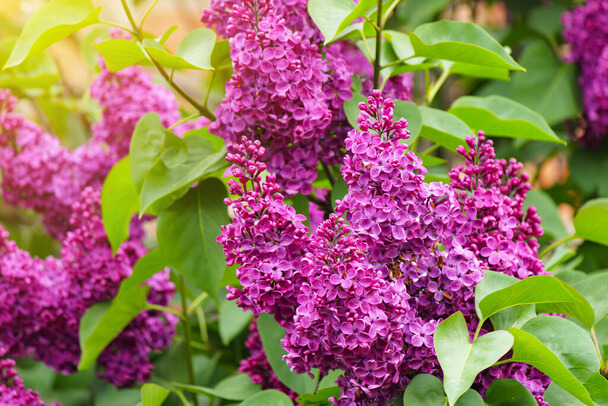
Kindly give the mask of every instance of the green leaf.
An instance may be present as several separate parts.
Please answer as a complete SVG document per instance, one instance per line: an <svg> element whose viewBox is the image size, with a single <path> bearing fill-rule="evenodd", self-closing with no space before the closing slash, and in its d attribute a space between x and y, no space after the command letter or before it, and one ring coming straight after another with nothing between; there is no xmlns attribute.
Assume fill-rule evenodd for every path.
<svg viewBox="0 0 608 406"><path fill-rule="evenodd" d="M204 395L210 397L217 397L223 399L238 401L241 401L249 398L257 393L260 393L260 385L253 384L250 377L245 374L238 374L224 379L217 384L214 388L176 383L171 383L175 386L190 392Z"/></svg>
<svg viewBox="0 0 608 406"><path fill-rule="evenodd" d="M415 104L411 102L405 101L395 101L394 116L396 121L397 119L404 118L407 120L408 124L407 128L410 132L410 137L404 142L408 145L411 145L418 136L419 136L422 125L422 118L421 113L419 107Z"/></svg>
<svg viewBox="0 0 608 406"><path fill-rule="evenodd" d="M100 354L121 331L146 307L146 300L149 289L148 285L143 287L130 290L129 294L114 298L110 304L103 303L92 306L85 314L81 320L79 330L80 346L82 353L80 361L78 365L78 370L84 370L88 369L93 365Z"/></svg>
<svg viewBox="0 0 608 406"><path fill-rule="evenodd" d="M535 305L521 305L502 310L490 318L495 330L504 330L510 327L520 327L532 318L536 316ZM486 270L484 277L480 283L475 288L475 306L478 317L481 318L481 312L479 308L479 303L486 297L492 293L517 283L520 280L502 273Z"/></svg>
<svg viewBox="0 0 608 406"><path fill-rule="evenodd" d="M416 28L410 35L411 42L417 56L423 56L430 59L440 59L476 65L513 70L524 70L495 39L480 27L474 24L446 20L424 24Z"/></svg>
<svg viewBox="0 0 608 406"><path fill-rule="evenodd" d="M411 44L411 41L409 35L399 31L387 30L383 30L383 36L388 39L392 46L392 48L398 60L407 59L404 64L415 65L422 64L425 58L423 57L414 58L415 52ZM430 68L435 65L428 64Z"/></svg>
<svg viewBox="0 0 608 406"><path fill-rule="evenodd" d="M138 213L139 205L137 193L131 179L130 158L127 156L114 165L104 182L101 193L101 207L103 224L114 254L116 253L121 244L129 238L129 229L131 220L134 214Z"/></svg>
<svg viewBox="0 0 608 406"><path fill-rule="evenodd" d="M590 328L594 321L594 311L590 304L580 292L559 278L560 283L578 300L575 302L547 303L541 304L537 304L537 312L542 313L557 313L571 316L577 319Z"/></svg>
<svg viewBox="0 0 608 406"><path fill-rule="evenodd" d="M331 397L340 398L340 388L337 386L333 386L325 388L318 390L315 394L309 393L304 393L299 396L297 400L298 403L304 406L332 406L332 402L328 400Z"/></svg>
<svg viewBox="0 0 608 406"><path fill-rule="evenodd" d="M121 283L116 297L121 297L130 294L131 291L144 283L157 273L169 266L169 264L159 249L154 249L139 259L133 267L132 273L128 278L124 279Z"/></svg>
<svg viewBox="0 0 608 406"><path fill-rule="evenodd" d="M270 365L281 382L297 393L307 393L314 392L316 382L306 374L299 374L292 372L283 359L286 352L280 344L280 340L285 337L285 329L278 324L271 315L263 313L258 316L257 325L262 343Z"/></svg>
<svg viewBox="0 0 608 406"><path fill-rule="evenodd" d="M574 218L574 225L576 232L576 236L594 242L604 245L608 245L608 198L603 198L599 199L591 200L584 204Z"/></svg>
<svg viewBox="0 0 608 406"><path fill-rule="evenodd" d="M236 305L236 301L222 299L220 308L221 312L218 325L220 337L224 345L228 346L232 340L236 337L250 324L253 317L251 311L245 311Z"/></svg>
<svg viewBox="0 0 608 406"><path fill-rule="evenodd" d="M606 295L606 289L608 286L608 271L604 271L602 272L594 273L587 276L583 279L573 284L573 288L579 291L588 301L593 309L595 317L592 325L596 325L608 315L608 295Z"/></svg>
<svg viewBox="0 0 608 406"><path fill-rule="evenodd" d="M147 173L143 182L140 195L140 216L154 206L166 200L173 201L182 196L190 186L204 177L226 166L225 156L226 150L224 145L218 152L205 137L195 134L189 134L184 137L183 141L187 149L187 155L185 160L174 160L171 165L167 165L167 156L163 154L156 160ZM165 151L173 147L173 142L166 142L171 138L177 138L174 134L167 132L163 147Z"/></svg>
<svg viewBox="0 0 608 406"><path fill-rule="evenodd" d="M277 390L272 389L270 390L265 390L254 395L239 404L239 406L293 406L293 401L286 394Z"/></svg>
<svg viewBox="0 0 608 406"><path fill-rule="evenodd" d="M449 109L449 113L453 114L461 119L475 132L482 130L490 135L513 138L521 138L531 140L547 141L559 143L565 145L565 141L561 140L553 131L542 116L525 106L506 98L499 96L478 97L472 96L465 96L456 100Z"/></svg>
<svg viewBox="0 0 608 406"><path fill-rule="evenodd" d="M329 43L342 31L356 19L366 14L375 4L375 0L361 0L357 3L347 0L310 0L308 3L308 12L317 26L318 26L325 39L325 46Z"/></svg>
<svg viewBox="0 0 608 406"><path fill-rule="evenodd" d="M403 398L403 404L407 406L446 406L448 401L447 396L444 392L442 383L437 377L427 374L421 374L414 377L407 386ZM484 403L480 395L471 388L462 395L456 403L456 406L484 406Z"/></svg>
<svg viewBox="0 0 608 406"><path fill-rule="evenodd" d="M557 58L545 41L538 40L526 46L520 59L521 64L528 70L524 73L518 72L514 74L512 84L512 98L542 115L547 121L549 125L554 125L562 122L566 119L576 117L581 110L577 79L576 66L572 64L565 64Z"/></svg>
<svg viewBox="0 0 608 406"><path fill-rule="evenodd" d="M185 196L170 207L159 214L157 226L157 235L160 249L166 259L193 284L218 302L218 292L225 268L225 258L220 244L216 242L216 238L221 232L221 226L229 223L227 209L223 201L227 196L227 191L223 183L215 178L210 178L201 182L195 189L191 189Z"/></svg>
<svg viewBox="0 0 608 406"><path fill-rule="evenodd" d="M424 166L428 168L434 166L442 165L446 163L447 162L445 159L430 155L424 154L420 154L419 156L422 160Z"/></svg>
<svg viewBox="0 0 608 406"><path fill-rule="evenodd" d="M59 80L59 73L56 64L48 55L42 53L29 58L18 66L6 69L0 71L0 88L18 89L22 90L29 89L42 89L46 91ZM17 40L16 36L0 40L0 67L5 64Z"/></svg>
<svg viewBox="0 0 608 406"><path fill-rule="evenodd" d="M537 210L542 219L542 224L545 234L547 233L557 239L565 238L569 234L560 218L558 214L557 207L555 203L547 193L541 190L533 189L528 192L524 205L524 211L530 206L534 206Z"/></svg>
<svg viewBox="0 0 608 406"><path fill-rule="evenodd" d="M547 388L543 396L546 402L551 406L584 406L585 404L580 401L562 388L554 382L552 382Z"/></svg>
<svg viewBox="0 0 608 406"><path fill-rule="evenodd" d="M352 97L344 102L344 110L348 121L351 126L356 129L358 128L357 118L361 112L358 107L359 103L363 102L367 102L367 98L359 93L353 93Z"/></svg>
<svg viewBox="0 0 608 406"><path fill-rule="evenodd" d="M104 59L106 67L112 72L117 72L130 66L138 64L148 64L149 62L148 58L139 44L131 40L125 39L112 39L94 44L94 48L101 54Z"/></svg>
<svg viewBox="0 0 608 406"><path fill-rule="evenodd" d="M532 394L518 381L514 379L496 379L487 389L485 397L485 403L489 406L538 406L538 403Z"/></svg>
<svg viewBox="0 0 608 406"><path fill-rule="evenodd" d="M475 135L467 126L465 123L455 116L441 110L422 106L418 108L422 117L422 126L420 136L455 152L459 145L466 145L465 138L468 136L474 137Z"/></svg>
<svg viewBox="0 0 608 406"><path fill-rule="evenodd" d="M570 321L554 316L539 316L527 322L521 329L513 328L508 329L515 338L512 361L527 363L535 367L550 377L552 381L586 404L592 406L594 403L588 391L583 384L598 373L600 365L593 343L588 333Z"/></svg>
<svg viewBox="0 0 608 406"><path fill-rule="evenodd" d="M462 312L457 312L439 324L434 335L434 344L438 359L444 374L444 389L452 406L468 390L473 383L475 378L480 372L489 367L501 358L511 347L513 343L513 337L507 331L494 331L479 337L471 344L468 329Z"/></svg>
<svg viewBox="0 0 608 406"><path fill-rule="evenodd" d="M50 0L39 9L26 23L8 60L4 65L4 68L14 67L22 63L26 58L42 51L58 41L85 27L98 22L101 8L95 9L91 0Z"/></svg>
<svg viewBox="0 0 608 406"><path fill-rule="evenodd" d="M510 81L509 70L502 68L498 68L478 65L460 62L455 62L445 61L441 64L445 67L443 68L448 70L450 74L458 74L466 76L476 77L488 79L493 79L505 81Z"/></svg>
<svg viewBox="0 0 608 406"><path fill-rule="evenodd" d="M570 302L577 302L578 300L564 287L563 282L553 276L545 275L539 275L526 278L500 290L494 292L488 295L479 302L479 308L482 320L486 320L491 316L503 310L514 306L541 303Z"/></svg>
<svg viewBox="0 0 608 406"><path fill-rule="evenodd" d="M131 164L131 174L132 182L138 194L141 192L146 175L159 157L161 153L165 134L165 130L163 126L159 114L150 112L140 118L134 130L131 140L129 153Z"/></svg>
<svg viewBox="0 0 608 406"><path fill-rule="evenodd" d="M170 393L170 391L160 386L155 384L148 383L143 385L141 389L142 403L143 406L161 406Z"/></svg>
<svg viewBox="0 0 608 406"><path fill-rule="evenodd" d="M153 60L157 62L164 67L170 69L184 69L207 70L213 70L214 68L211 64L211 57L216 37L215 33L211 30L207 28L198 28L188 33L179 44L174 55L170 53L159 43L153 40L143 40L143 47Z"/></svg>

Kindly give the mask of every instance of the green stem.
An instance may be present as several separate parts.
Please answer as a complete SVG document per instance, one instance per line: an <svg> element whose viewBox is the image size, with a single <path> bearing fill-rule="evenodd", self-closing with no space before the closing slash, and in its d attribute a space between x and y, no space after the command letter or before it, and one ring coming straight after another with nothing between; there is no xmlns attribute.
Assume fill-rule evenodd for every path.
<svg viewBox="0 0 608 406"><path fill-rule="evenodd" d="M381 70L385 68L390 67L395 65L399 65L406 61L415 57L415 55L413 55L406 58L401 59L381 66Z"/></svg>
<svg viewBox="0 0 608 406"><path fill-rule="evenodd" d="M206 107L196 101L174 82L172 78L162 66L146 52L147 56L162 76L172 88L188 102L200 112L200 114L208 118L213 121L215 120L215 115ZM139 42L142 43L144 39L141 29L136 23L130 10L125 0L121 0L122 6L133 29L133 33Z"/></svg>
<svg viewBox="0 0 608 406"><path fill-rule="evenodd" d="M431 104L437 93L446 80L449 75L449 70L443 70L440 76L434 84L429 88L427 88L427 96L425 99L425 105L428 106Z"/></svg>
<svg viewBox="0 0 608 406"><path fill-rule="evenodd" d="M199 327L201 336L201 340L202 340L204 344L209 343L209 335L208 335L206 319L204 311L201 307L197 307L196 310L197 316L199 323Z"/></svg>
<svg viewBox="0 0 608 406"><path fill-rule="evenodd" d="M395 0L388 8L384 14L384 16L382 20L382 27L384 27L385 26L388 19L396 7L400 2L402 0Z"/></svg>
<svg viewBox="0 0 608 406"><path fill-rule="evenodd" d="M197 118L201 116L201 114L194 114L180 120L167 129L171 131L172 130L178 126L186 122Z"/></svg>
<svg viewBox="0 0 608 406"><path fill-rule="evenodd" d="M155 310L157 311L170 313L176 315L179 319L183 321L184 319L183 314L169 307L167 307L150 303L147 303L145 308L148 310Z"/></svg>
<svg viewBox="0 0 608 406"><path fill-rule="evenodd" d="M188 315L188 308L186 300L186 289L184 275L179 275L179 290L181 298L182 310L184 319L182 321L182 325L184 332L184 337L185 341L184 345L187 364L189 381L191 385L195 385L195 376L192 356L191 341L192 341L191 336L190 323ZM194 406L198 406L198 398L196 394L192 393L193 402Z"/></svg>
<svg viewBox="0 0 608 406"><path fill-rule="evenodd" d="M153 9L157 4L159 0L154 0L143 16L140 22L139 26L142 27L143 27L145 21Z"/></svg>
<svg viewBox="0 0 608 406"><path fill-rule="evenodd" d="M332 187L335 185L335 178L333 173L331 167L325 164L323 164L323 168L325 172Z"/></svg>
<svg viewBox="0 0 608 406"><path fill-rule="evenodd" d="M591 327L591 332L595 348L600 362L601 367L602 371L605 367L604 361L602 355L598 340L596 335L595 328L596 327Z"/></svg>
<svg viewBox="0 0 608 406"><path fill-rule="evenodd" d="M479 335L482 328L482 326L485 321L486 320L480 320L480 321L474 335L473 341L474 343L477 339Z"/></svg>
<svg viewBox="0 0 608 406"><path fill-rule="evenodd" d="M383 0L377 0L377 21L376 28L376 45L374 63L374 74L373 85L374 89L379 89L380 81L380 72L381 68L380 63L381 56L382 34L382 10Z"/></svg>
<svg viewBox="0 0 608 406"><path fill-rule="evenodd" d="M371 50L367 41L367 38L365 37L364 30L365 29L361 28L360 32L362 40L366 50L368 58L372 62L374 58L371 52Z"/></svg>
<svg viewBox="0 0 608 406"><path fill-rule="evenodd" d="M559 240L555 242L548 247L539 254L539 258L543 257L548 253L560 245L565 243L575 238L576 238L574 234L570 236L566 237Z"/></svg>
<svg viewBox="0 0 608 406"><path fill-rule="evenodd" d="M118 28L127 32L134 36L135 36L135 33L133 31L126 27L119 24L113 23L112 22L100 21L99 24L100 24L116 28Z"/></svg>
<svg viewBox="0 0 608 406"><path fill-rule="evenodd" d="M505 360L499 361L491 365L490 368L496 366L505 364L509 363L514 362L512 359L509 359Z"/></svg>
<svg viewBox="0 0 608 406"><path fill-rule="evenodd" d="M192 315L203 301L209 296L206 292L203 292L199 295L193 300L188 308L188 315Z"/></svg>

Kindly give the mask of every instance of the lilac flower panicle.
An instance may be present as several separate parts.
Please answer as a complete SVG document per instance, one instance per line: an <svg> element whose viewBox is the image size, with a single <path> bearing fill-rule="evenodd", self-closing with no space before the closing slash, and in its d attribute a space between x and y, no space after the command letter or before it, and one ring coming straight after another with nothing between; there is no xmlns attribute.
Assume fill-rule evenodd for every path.
<svg viewBox="0 0 608 406"><path fill-rule="evenodd" d="M562 15L563 33L564 38L571 46L569 60L578 64L580 68L579 83L581 87L585 118L589 124L580 141L583 145L594 146L600 143L608 133L608 3L603 0L587 0L586 3L578 5Z"/></svg>
<svg viewBox="0 0 608 406"><path fill-rule="evenodd" d="M310 193L312 182L317 178L317 164L338 165L343 155L344 140L350 128L343 107L343 102L351 97L353 67L358 67L361 59L352 58L353 50L350 45L333 44L322 50L322 35L311 19L306 9L307 2L302 0L281 1L277 0L214 0L201 19L230 41L234 73L227 85L225 98L216 110L217 121L210 126L210 130L223 137L228 144L238 142L242 136L262 141L267 150L261 161L266 162L269 171L276 174L278 183L286 194ZM411 75L400 75L403 77L390 79L386 90L398 89L400 79L402 92L395 90L395 94L405 99L411 96ZM363 58L363 68L368 76L372 65Z"/></svg>
<svg viewBox="0 0 608 406"><path fill-rule="evenodd" d="M24 387L23 380L19 377L15 367L15 361L11 359L6 358L0 360L0 406L47 406L47 404L40 400L38 392L33 391ZM60 404L58 403L53 406L60 406Z"/></svg>

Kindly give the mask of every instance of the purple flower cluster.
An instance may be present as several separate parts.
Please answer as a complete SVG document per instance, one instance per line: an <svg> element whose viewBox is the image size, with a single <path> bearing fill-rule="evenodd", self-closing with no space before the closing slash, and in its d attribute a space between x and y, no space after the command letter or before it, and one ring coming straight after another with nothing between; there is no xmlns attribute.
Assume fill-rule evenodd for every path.
<svg viewBox="0 0 608 406"><path fill-rule="evenodd" d="M223 245L229 264L240 264L237 274L243 285L243 290L230 288L229 299L238 299L237 304L256 313L270 312L288 331L282 343L288 352L287 361L296 372L308 372L314 367L326 372L332 369L344 369L345 375L337 381L343 390L338 405L382 404L404 389L410 377L419 372L438 372L438 364L433 352L432 335L438 322L458 309L473 315L473 288L483 274L472 252L463 247L464 241L452 237L466 228L470 220L462 214L457 194L447 185L423 183L425 170L419 158L398 141L408 136L406 120L393 121L393 102L376 92L369 100L370 106L363 104L359 122L362 131L351 131L345 145L352 154L345 158L344 179L349 185L349 192L338 206L338 214L345 214L350 226L335 214L319 226L314 235L309 236L300 216L284 204L272 174L262 183L260 176L266 166L258 161L265 154L259 142L243 140L243 145L234 145L228 160L234 163L233 173L241 182L232 181L231 193L241 196L232 203L235 218L218 239Z"/></svg>
<svg viewBox="0 0 608 406"><path fill-rule="evenodd" d="M91 143L83 145L71 152L61 145L57 137L47 133L38 126L13 112L17 100L7 91L0 90L0 169L2 173L2 196L5 201L16 206L30 208L42 215L44 224L51 235L58 239L64 238L69 226L68 222L72 204L77 200L85 185L100 188L113 163L107 159L107 154L102 145Z"/></svg>
<svg viewBox="0 0 608 406"><path fill-rule="evenodd" d="M93 135L90 141L71 151L61 145L57 137L47 133L38 126L13 112L17 100L6 90L0 90L0 169L2 173L2 196L7 203L32 209L41 214L48 232L57 239L62 240L70 228L68 223L72 204L77 201L83 189L88 186L100 189L107 174L113 165L128 153L131 136L137 122L147 112L153 111L159 114L164 125L169 126L180 119L177 103L172 93L161 85L153 84L151 75L147 74L139 67L131 67L113 74L102 65L101 71L91 86L91 95L98 100L102 108L102 119L92 127Z"/></svg>
<svg viewBox="0 0 608 406"><path fill-rule="evenodd" d="M264 350L255 319L249 326L250 333L244 345L249 349L250 356L240 361L239 372L248 374L254 384L260 384L264 390L269 389L274 389L286 393L295 402L298 396L297 393L291 390L280 381L272 369Z"/></svg>
<svg viewBox="0 0 608 406"><path fill-rule="evenodd" d="M531 189L528 174L521 172L523 165L515 160L496 159L492 141L485 138L481 131L477 138L466 137L467 148L460 146L457 151L465 158L465 166L459 165L450 171L451 187L460 190L459 196L465 209L472 217L471 229L466 235L466 247L473 252L483 263L483 268L503 273L523 279L529 276L544 274L544 265L538 257L538 243L536 237L542 236L541 220L535 207L531 206L524 211L524 203L527 193Z"/></svg>
<svg viewBox="0 0 608 406"><path fill-rule="evenodd" d="M0 309L3 316L0 322L0 351L10 356L28 355L63 373L75 372L80 355L78 332L80 319L93 304L109 300L115 295L122 280L130 275L133 265L146 251L139 240L130 240L123 244L114 257L108 243L100 216L100 193L86 187L80 200L73 205L74 213L70 220L73 230L69 232L62 245L61 259L50 257L46 259L32 258L30 254L19 249L14 242L8 240L8 233L0 228L0 267L2 299ZM176 320L174 316L154 311L142 312L104 351L98 361L102 370L99 376L117 386L124 386L148 379L152 368L148 358L150 352L166 348L172 341ZM168 305L174 289L167 272L160 272L148 282L151 288L149 301L162 305Z"/></svg>
<svg viewBox="0 0 608 406"><path fill-rule="evenodd" d="M0 233L0 282L1 286L0 350L8 356L29 355L66 374L75 371L80 355L78 328L81 317L94 304L111 299L115 295L122 280L131 274L133 265L147 252L141 241L144 236L139 220L132 223L130 239L113 255L100 216L100 190L104 179L113 164L127 153L131 134L139 118L149 111L157 111L167 126L179 119L178 106L172 94L162 86L153 84L151 77L139 68L130 68L113 74L103 67L91 89L92 94L99 99L102 109L102 120L94 126L92 140L72 151L61 146L58 139L14 112L16 101L8 91L0 91L0 169L2 173L2 197L11 204L30 208L42 215L44 223L50 234L62 242L61 258L33 258L10 241L3 228ZM140 313L98 358L99 376L117 386L124 386L149 379L152 366L149 360L149 353L169 347L175 332L176 317L161 312L148 311ZM168 305L175 288L165 270L148 281L151 291L148 300L153 304ZM203 123L199 120L184 127L184 131Z"/></svg>
<svg viewBox="0 0 608 406"><path fill-rule="evenodd" d="M562 21L564 28L563 34L564 38L571 46L569 59L579 65L581 73L579 79L586 119L588 123L588 127L580 142L586 145L593 146L598 144L608 135L608 3L603 0L588 0L584 3L563 14Z"/></svg>
<svg viewBox="0 0 608 406"><path fill-rule="evenodd" d="M90 86L91 96L97 100L102 109L102 115L101 120L92 126L93 135L92 139L94 143L110 146L112 164L128 154L131 136L138 121L146 112L158 112L164 127L169 127L180 119L177 101L170 90L159 84L154 84L151 75L145 73L141 67L137 66L130 67L114 73L105 68L103 61L100 61L101 71Z"/></svg>
<svg viewBox="0 0 608 406"><path fill-rule="evenodd" d="M243 137L240 143L231 145L226 159L234 164L231 169L232 173L239 181L230 179L230 193L239 197L233 201L227 199L227 204L231 204L234 215L238 220L222 228L218 241L222 243L228 265L240 264L237 274L243 289L228 287L228 298L232 300L236 299L239 306L246 310L252 310L255 316L263 312L276 315L277 319L284 324L293 317L296 303L294 289L298 289L299 269L308 238L307 234L308 230L303 224L304 216L297 214L294 208L286 205L277 185L275 175L269 175L262 181L262 174L266 169L266 164L260 161L265 152L259 141L253 141Z"/></svg>
<svg viewBox="0 0 608 406"><path fill-rule="evenodd" d="M383 404L404 390L411 377L419 373L441 374L441 370L433 349L433 335L438 323L456 311L462 311L471 329L476 329L478 321L474 308L474 288L483 276L484 268L523 278L544 273L542 262L538 261L536 237L543 234L535 208L523 211L523 202L530 187L519 163L496 159L492 143L483 136L466 140L469 149L459 148L466 165L457 167L450 173L452 185L424 182L425 169L420 158L399 141L409 136L405 119L393 120L394 103L375 90L368 102L360 104L359 129L350 131L345 144L348 151L342 171L349 190L332 215L310 234L294 210L285 205L274 175L262 179L264 150L260 142L244 139L232 146L229 157L236 180L231 181L231 193L239 196L235 201L227 200L234 210L233 223L225 227L219 238L230 265L239 264L237 275L243 285L243 289L229 288L228 298L257 315L262 312L273 314L287 332L282 344L287 351L286 361L294 371L303 373L317 367L323 372L336 369L345 371L336 383L343 389L336 405L360 405ZM517 379L530 389L540 402L550 379L526 364L510 364L493 368L478 377L476 386L483 392L494 379L507 377Z"/></svg>
<svg viewBox="0 0 608 406"><path fill-rule="evenodd" d="M15 367L15 361L10 359L0 360L0 406L14 406L18 405L23 406L46 406L46 404L40 400L38 393L30 389L26 389L23 384L23 380L19 377ZM59 406L59 404L54 405Z"/></svg>
<svg viewBox="0 0 608 406"><path fill-rule="evenodd" d="M351 97L352 69L365 71L368 76L371 66L359 51L350 44L328 46L325 54L320 50L322 36L307 13L306 1L250 0L245 1L215 0L203 16L203 21L230 40L234 73L227 85L225 98L216 111L217 120L209 128L230 143L239 142L242 136L263 141L267 154L262 158L286 194L311 193L311 183L316 179L318 163L331 165L339 163L349 126L343 108L343 102ZM404 75L391 81L390 87L399 98L408 99L411 94L411 76Z"/></svg>
<svg viewBox="0 0 608 406"><path fill-rule="evenodd" d="M496 159L492 141L487 139L481 131L476 138L467 137L466 141L467 147L461 146L457 150L465 158L465 164L456 166L450 173L451 186L460 191L459 196L464 209L471 217L471 227L466 235L464 246L475 254L482 264L482 268L521 278L549 273L544 270L544 265L538 257L538 243L536 238L542 236L541 220L535 207L531 206L524 211L524 203L527 193L531 188L527 174L520 171L523 165L515 160ZM482 393L497 378L513 378L518 380L534 394L542 405L542 395L552 380L533 367L520 363L512 363L488 369L478 376L476 384ZM478 321L474 319L473 328Z"/></svg>

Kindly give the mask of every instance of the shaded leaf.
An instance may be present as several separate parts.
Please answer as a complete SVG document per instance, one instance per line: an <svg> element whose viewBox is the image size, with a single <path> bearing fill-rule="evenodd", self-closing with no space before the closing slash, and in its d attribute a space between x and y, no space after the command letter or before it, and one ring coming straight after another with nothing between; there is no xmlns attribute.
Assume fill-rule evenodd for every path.
<svg viewBox="0 0 608 406"><path fill-rule="evenodd" d="M210 178L201 182L195 189L191 189L184 197L165 210L160 213L157 225L157 235L160 249L166 259L193 284L218 302L218 292L225 268L225 258L220 244L216 242L216 238L221 232L221 226L229 223L227 210L223 200L228 195L223 183L215 178Z"/></svg>
<svg viewBox="0 0 608 406"><path fill-rule="evenodd" d="M245 400L258 393L260 393L260 385L253 384L250 377L245 374L239 374L226 378L219 382L216 386L212 388L200 386L190 385L174 382L173 385L179 388L193 393L200 394L210 397L218 397L222 399L233 400L238 401Z"/></svg>
<svg viewBox="0 0 608 406"><path fill-rule="evenodd" d="M457 312L439 324L434 335L434 344L436 353L444 375L444 389L452 406L470 388L478 374L500 359L511 347L513 343L513 338L511 334L505 331L494 331L479 337L471 344L469 332L462 312Z"/></svg>
<svg viewBox="0 0 608 406"><path fill-rule="evenodd" d="M113 299L111 304L105 303L96 304L87 311L80 322L79 332L80 346L82 354L78 366L78 370L85 370L91 367L95 362L101 353L120 332L145 308L147 295L150 288L147 286L130 290L129 295L122 295Z"/></svg>
<svg viewBox="0 0 608 406"><path fill-rule="evenodd" d="M465 139L468 136L474 137L474 133L469 129L465 123L455 116L441 110L428 107L419 107L422 118L422 126L420 134L423 137L453 151L460 145L466 145Z"/></svg>

